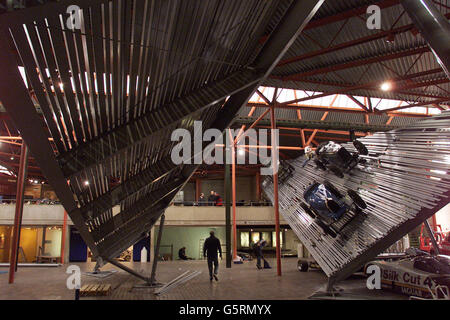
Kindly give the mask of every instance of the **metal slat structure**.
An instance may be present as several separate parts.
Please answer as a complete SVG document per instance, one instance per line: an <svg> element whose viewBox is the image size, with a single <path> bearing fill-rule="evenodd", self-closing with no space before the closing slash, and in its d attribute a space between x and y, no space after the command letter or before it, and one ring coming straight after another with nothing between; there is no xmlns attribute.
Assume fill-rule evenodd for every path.
<svg viewBox="0 0 450 320"><path fill-rule="evenodd" d="M319 170L311 161L303 168L304 157L289 162L295 169L295 174L279 186L280 212L329 278L329 289L338 281L343 280L362 267L364 263L375 257L434 214L449 202L450 192L450 181L448 173L450 169L450 112L446 111L440 115L417 122L407 127L382 133L378 133L359 139L368 149L367 163L354 168L350 173L341 178L327 171ZM313 218L307 214L301 206L304 191L313 182L322 183L326 180L330 181L343 195L350 189L357 191L368 206L362 214L348 224L335 239L326 234ZM273 202L273 180L269 177L262 183L265 192ZM350 219L348 214L335 224L338 229ZM342 144L348 151L356 151L352 143Z"/></svg>
<svg viewBox="0 0 450 320"><path fill-rule="evenodd" d="M67 1L63 0L0 15L0 74L4 80L0 85L0 99L50 184L94 255L107 262L144 237L199 165L174 165L170 156L175 143L171 139L172 130L180 127L193 133L195 121L202 121L204 130L211 127L223 130L229 126L237 113L248 101L256 89L271 72L325 0L218 1L168 0L91 0ZM70 28L66 22L73 17L79 20L81 28ZM74 16L67 14L69 5L78 5ZM24 67L27 83L26 87L18 69ZM259 40L265 35L269 35L264 44Z"/></svg>

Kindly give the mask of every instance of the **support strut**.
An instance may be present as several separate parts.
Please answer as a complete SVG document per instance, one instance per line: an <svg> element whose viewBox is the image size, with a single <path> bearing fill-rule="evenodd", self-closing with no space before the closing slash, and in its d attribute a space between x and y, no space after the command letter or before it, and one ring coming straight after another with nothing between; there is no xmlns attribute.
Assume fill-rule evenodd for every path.
<svg viewBox="0 0 450 320"><path fill-rule="evenodd" d="M430 234L429 235L431 242L436 254L438 255L440 254L440 250L436 240L435 235L433 231L428 222L428 220L425 220L424 224L428 234Z"/></svg>
<svg viewBox="0 0 450 320"><path fill-rule="evenodd" d="M160 246L162 235L165 219L165 214L163 214L160 219L160 225L159 227L157 241L154 256L152 270L150 280L150 285L152 286L156 286L160 285L156 282L156 273L158 258L159 256Z"/></svg>
<svg viewBox="0 0 450 320"><path fill-rule="evenodd" d="M28 148L24 141L22 142L21 151L19 171L17 179L16 202L15 215L13 233L13 238L11 244L11 253L9 275L9 282L10 284L14 283L14 275L17 270L18 256L20 241L20 232L22 220L23 213L23 209L24 191L26 178L27 174L28 156Z"/></svg>

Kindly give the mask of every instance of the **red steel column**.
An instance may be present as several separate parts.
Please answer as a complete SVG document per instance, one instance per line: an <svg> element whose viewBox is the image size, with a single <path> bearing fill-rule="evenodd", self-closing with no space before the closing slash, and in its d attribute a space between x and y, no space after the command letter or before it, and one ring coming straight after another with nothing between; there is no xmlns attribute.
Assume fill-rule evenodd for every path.
<svg viewBox="0 0 450 320"><path fill-rule="evenodd" d="M14 225L13 230L13 234L11 243L10 258L9 281L10 284L14 283L14 277L17 263L18 259L18 254L20 239L20 231L22 219L23 211L23 204L25 183L27 174L28 156L28 148L23 140L21 147L21 152L19 170L17 179L16 202Z"/></svg>
<svg viewBox="0 0 450 320"><path fill-rule="evenodd" d="M258 201L262 200L261 199L261 178L260 171L258 171L257 170L255 179L256 181L256 196Z"/></svg>
<svg viewBox="0 0 450 320"><path fill-rule="evenodd" d="M195 201L198 201L199 197L201 193L201 180L200 178L196 178L195 181L196 186L195 191Z"/></svg>
<svg viewBox="0 0 450 320"><path fill-rule="evenodd" d="M61 248L61 263L64 264L65 246L66 233L67 225L67 213L64 209L64 215L62 231Z"/></svg>
<svg viewBox="0 0 450 320"><path fill-rule="evenodd" d="M232 192L233 224L233 259L234 261L237 257L237 236L236 217L236 169L235 152L236 154L234 143L232 142L231 141L232 145Z"/></svg>
<svg viewBox="0 0 450 320"><path fill-rule="evenodd" d="M275 133L276 126L275 113L275 109L272 105L271 112L271 127L272 131L271 135L272 139L272 160L273 172L274 194L274 204L273 202L275 213L275 220L276 242L276 248L277 270L277 275L281 276L282 272L281 271L281 259L280 236L280 229L279 210L278 187L278 163L277 165L278 158L276 155L277 149Z"/></svg>

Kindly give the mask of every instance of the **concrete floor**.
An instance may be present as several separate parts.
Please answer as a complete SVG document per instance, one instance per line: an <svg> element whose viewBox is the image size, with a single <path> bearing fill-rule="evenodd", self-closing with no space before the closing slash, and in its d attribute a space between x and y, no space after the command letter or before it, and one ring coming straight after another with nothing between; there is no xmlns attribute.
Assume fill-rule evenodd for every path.
<svg viewBox="0 0 450 320"><path fill-rule="evenodd" d="M157 281L165 283L188 270L194 271L198 270L203 272L199 276L161 296L155 296L152 289L131 288L142 281L121 270L106 278L100 279L83 274L81 279L82 285L93 283L108 283L112 285L113 290L111 295L106 297L84 297L80 299L145 300L152 300L156 299L167 300L177 299L202 300L216 299L223 300L288 300L307 299L316 292L325 289L327 278L324 273L318 270L311 270L303 274L296 269L296 258L287 258L282 261L283 277L277 277L275 261L269 260L274 269L256 270L255 261L247 262L241 265L235 265L230 269L225 269L225 261L221 261L219 276L219 282L210 283L206 261L180 261L160 262L158 266ZM74 291L67 289L66 282L68 276L65 272L68 265L58 267L46 268L20 268L12 285L8 285L8 273L0 274L0 299L74 299ZM344 290L343 298L354 299L405 299L404 296L378 291L371 291L365 288L365 279L358 277L354 277L337 285ZM151 268L151 263L124 263L129 267L149 275ZM75 263L84 272L93 270L94 263ZM115 267L108 264L101 270L119 270ZM5 272L8 268L1 268Z"/></svg>

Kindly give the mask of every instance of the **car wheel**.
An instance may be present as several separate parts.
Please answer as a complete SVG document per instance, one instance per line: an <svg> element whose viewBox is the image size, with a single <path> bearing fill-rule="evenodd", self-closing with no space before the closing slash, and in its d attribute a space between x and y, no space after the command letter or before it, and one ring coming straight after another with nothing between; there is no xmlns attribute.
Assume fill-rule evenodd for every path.
<svg viewBox="0 0 450 320"><path fill-rule="evenodd" d="M330 167L329 165L329 170L334 173L337 177L342 178L344 178L344 174L341 169L333 165L331 165Z"/></svg>
<svg viewBox="0 0 450 320"><path fill-rule="evenodd" d="M298 260L298 270L301 272L307 272L309 267L309 263L305 260Z"/></svg>
<svg viewBox="0 0 450 320"><path fill-rule="evenodd" d="M324 232L334 238L338 237L337 236L337 233L330 227L325 224L325 223L318 219L317 220L317 224L321 227Z"/></svg>
<svg viewBox="0 0 450 320"><path fill-rule="evenodd" d="M316 216L312 211L308 205L307 205L303 202L302 201L301 206L306 213L313 218L316 218Z"/></svg>
<svg viewBox="0 0 450 320"><path fill-rule="evenodd" d="M314 160L314 164L315 163L317 168L321 170L326 171L326 167L322 162L318 160Z"/></svg>
<svg viewBox="0 0 450 320"><path fill-rule="evenodd" d="M366 203L359 195L356 191L349 189L348 192L349 197L351 198L358 207L362 209L366 209L367 208L367 204Z"/></svg>
<svg viewBox="0 0 450 320"><path fill-rule="evenodd" d="M355 210L354 210L357 215L363 214L363 210L358 206L357 205Z"/></svg>
<svg viewBox="0 0 450 320"><path fill-rule="evenodd" d="M336 195L338 198L342 198L343 196L342 194L333 184L326 180L323 184L324 184L327 189L332 193Z"/></svg>
<svg viewBox="0 0 450 320"><path fill-rule="evenodd" d="M354 140L353 143L354 146L361 155L368 155L368 153L369 153L367 148L363 143L358 140Z"/></svg>

